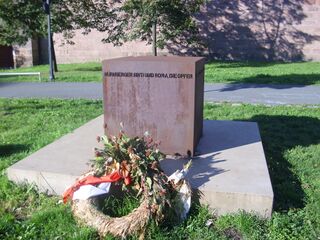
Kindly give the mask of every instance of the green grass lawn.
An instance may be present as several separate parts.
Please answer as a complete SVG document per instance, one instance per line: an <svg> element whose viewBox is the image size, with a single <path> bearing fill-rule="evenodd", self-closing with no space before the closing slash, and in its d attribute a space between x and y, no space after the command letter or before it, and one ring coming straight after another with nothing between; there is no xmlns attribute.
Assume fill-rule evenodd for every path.
<svg viewBox="0 0 320 240"><path fill-rule="evenodd" d="M253 63L237 62L230 63L222 62L214 62L206 65L205 78L206 82L210 82L215 83L219 82L228 83L250 83L273 84L303 84L307 85L316 84L320 84L320 62L283 63L265 63L251 62Z"/></svg>
<svg viewBox="0 0 320 240"><path fill-rule="evenodd" d="M273 63L241 62L216 62L207 63L205 69L205 81L213 83L239 83L290 84L304 84L308 85L315 84L320 84L320 62L285 63ZM96 82L101 81L102 76L100 63L82 63L80 64L62 64L58 65L59 71L56 75L56 81L77 82ZM48 81L48 65L42 65L29 68L22 68L15 70L0 70L0 72L22 72L39 71L41 72L43 81ZM37 76L14 76L9 77L0 77L0 82L17 81L38 81Z"/></svg>
<svg viewBox="0 0 320 240"><path fill-rule="evenodd" d="M54 74L56 78L55 81L70 82L98 82L102 80L101 63L81 63L77 64L58 64L58 72ZM48 81L49 73L49 65L38 65L40 66L29 67L25 67L17 69L5 70L0 70L0 74L2 72L41 72L42 81ZM23 81L32 81L34 82L39 81L38 76L0 76L0 82Z"/></svg>
<svg viewBox="0 0 320 240"><path fill-rule="evenodd" d="M252 215L241 213L217 218L213 217L205 207L193 204L189 218L183 223L176 226L157 226L151 223L147 231L147 239L292 239L319 239L320 233L320 107L286 106L269 107L256 105L205 104L205 119L256 121L259 125L275 195L274 212L270 220L261 219ZM0 174L0 239L97 239L97 233L92 229L79 226L74 220L71 214L69 205L58 204L59 197L48 197L42 194L38 194L33 186L18 186L8 181L4 171L7 167L68 132L102 113L102 101L74 100L22 100L0 99ZM213 219L213 225L209 227L204 226L208 219Z"/></svg>

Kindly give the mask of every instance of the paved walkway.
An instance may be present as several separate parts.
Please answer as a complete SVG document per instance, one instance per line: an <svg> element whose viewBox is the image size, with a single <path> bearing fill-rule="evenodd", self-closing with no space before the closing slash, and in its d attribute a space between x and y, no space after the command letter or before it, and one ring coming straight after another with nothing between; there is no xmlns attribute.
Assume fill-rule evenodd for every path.
<svg viewBox="0 0 320 240"><path fill-rule="evenodd" d="M293 104L320 104L320 86L284 85L258 84L205 84L205 101L224 102L268 104L270 105ZM56 83L16 82L14 83L0 83L0 98L56 98L69 99L74 98L97 99L102 99L102 83L78 83L58 82Z"/></svg>

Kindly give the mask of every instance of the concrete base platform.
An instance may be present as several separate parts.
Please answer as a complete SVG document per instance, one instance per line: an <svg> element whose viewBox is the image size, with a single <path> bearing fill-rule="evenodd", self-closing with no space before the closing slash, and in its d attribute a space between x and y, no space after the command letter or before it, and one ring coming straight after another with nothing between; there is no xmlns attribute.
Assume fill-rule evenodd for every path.
<svg viewBox="0 0 320 240"><path fill-rule="evenodd" d="M94 158L94 153L93 148L99 146L95 137L103 135L103 116L100 116L61 138L46 146L22 160L9 167L7 170L7 174L9 179L17 183L22 182L35 183L41 192L46 192L49 194L60 195L70 186L75 182L75 180L89 169L90 160Z"/></svg>
<svg viewBox="0 0 320 240"><path fill-rule="evenodd" d="M204 133L197 148L198 156L194 158L193 164L187 177L193 187L201 193L200 202L209 205L218 215L235 212L242 210L255 213L264 217L271 217L273 201L273 192L262 145L257 124L252 122L220 121L204 121ZM96 136L103 134L103 115L77 129L72 133L68 134L8 168L7 172L9 179L18 183L22 182L35 183L40 190L52 194L62 194L67 187L74 183L75 179L89 168L88 163L93 157L93 148L97 147ZM178 160L167 158L160 163L168 175L180 168L188 160Z"/></svg>

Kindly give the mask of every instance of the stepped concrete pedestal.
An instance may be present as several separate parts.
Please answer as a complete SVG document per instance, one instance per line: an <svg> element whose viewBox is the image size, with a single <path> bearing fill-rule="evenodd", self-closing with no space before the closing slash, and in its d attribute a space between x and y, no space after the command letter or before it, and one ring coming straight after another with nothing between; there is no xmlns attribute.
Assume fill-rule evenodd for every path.
<svg viewBox="0 0 320 240"><path fill-rule="evenodd" d="M187 177L192 187L200 193L200 202L207 204L219 215L244 210L248 212L252 212L264 217L270 217L272 212L273 198L273 192L257 124L252 122L222 121L205 120L203 126L203 135L197 148L197 153ZM98 147L96 136L103 134L103 116L100 116L27 157L8 168L7 172L9 179L17 183L26 182L36 184L40 191L52 194L62 194L65 189L74 183L77 177L88 170L90 161L93 157L93 148ZM168 175L180 168L188 160L176 160L169 157L161 162L161 166Z"/></svg>

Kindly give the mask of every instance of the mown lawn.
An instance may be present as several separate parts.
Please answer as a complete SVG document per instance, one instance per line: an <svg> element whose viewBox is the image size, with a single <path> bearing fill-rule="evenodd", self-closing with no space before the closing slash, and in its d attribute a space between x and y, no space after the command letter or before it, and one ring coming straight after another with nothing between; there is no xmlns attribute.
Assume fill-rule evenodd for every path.
<svg viewBox="0 0 320 240"><path fill-rule="evenodd" d="M237 83L286 84L303 84L307 85L316 84L320 84L320 62L283 63L234 62L218 62L207 63L205 67L205 81L213 83ZM56 73L56 81L77 82L96 82L101 81L102 76L100 63L82 63L80 64L61 64L58 66L59 72ZM15 70L0 70L0 72L34 72L32 71L41 72L43 81L48 81L48 65L42 65L29 68L22 68ZM15 76L8 77L0 76L0 82L17 81L38 81L37 76Z"/></svg>
<svg viewBox="0 0 320 240"><path fill-rule="evenodd" d="M307 107L301 106L285 106L269 107L256 105L206 104L205 109L205 118L210 119L252 121L258 122L260 129L275 195L274 213L271 220L261 219L252 215L242 213L216 218L203 206L193 205L190 215L184 223L176 226L158 226L151 224L147 231L147 239L278 239L319 239L320 233L320 106ZM0 99L0 153L0 239L98 239L95 230L78 226L72 217L69 205L58 204L59 197L48 197L42 194L38 194L32 186L26 186L20 187L8 181L4 171L7 167L68 132L102 113L102 101L70 100L18 100ZM204 226L208 219L213 219L213 224L209 227Z"/></svg>
<svg viewBox="0 0 320 240"><path fill-rule="evenodd" d="M55 81L72 82L98 82L102 80L101 63L81 63L77 64L58 64L58 72L54 74L56 78ZM41 72L42 81L48 81L49 75L49 65L39 65L32 67L25 67L17 69L5 70L0 70L0 74L2 72ZM25 81L31 81L35 82L39 81L38 76L0 76L0 82Z"/></svg>
<svg viewBox="0 0 320 240"><path fill-rule="evenodd" d="M265 63L253 62L249 63L241 62L214 62L206 65L205 78L206 82L210 82L215 83L219 82L224 83L249 83L272 84L303 84L305 85L320 84L320 62L283 63Z"/></svg>

